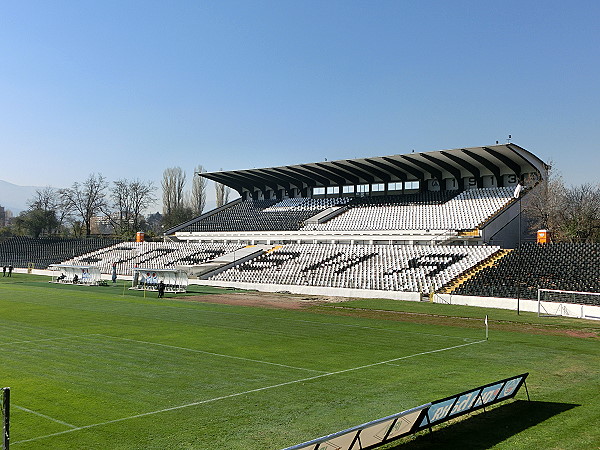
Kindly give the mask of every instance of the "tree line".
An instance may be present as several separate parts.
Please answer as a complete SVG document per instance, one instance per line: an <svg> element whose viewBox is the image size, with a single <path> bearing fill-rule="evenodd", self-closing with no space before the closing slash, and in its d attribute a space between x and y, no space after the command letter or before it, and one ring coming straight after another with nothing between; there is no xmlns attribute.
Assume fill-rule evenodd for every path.
<svg viewBox="0 0 600 450"><path fill-rule="evenodd" d="M196 174L206 172L202 166L196 166L190 190L186 191L186 173L179 167L164 169L161 185L162 191L162 213L143 215L157 200L156 194L157 188L152 181L121 179L110 182L100 173L91 173L84 181L76 181L69 187L60 189L49 187L37 189L33 197L27 201L27 209L14 218L9 226L0 229L0 236L24 235L34 237L45 235L80 236L89 236L93 234L108 234L130 239L140 230L151 236L161 235L164 230L202 214L206 206L207 190L207 180ZM230 188L215 182L216 202L218 207L229 201Z"/></svg>
<svg viewBox="0 0 600 450"><path fill-rule="evenodd" d="M600 184L586 183L574 186L565 186L561 175L551 172L546 179L532 187L530 192L523 198L523 210L532 231L543 229L550 230L553 242L590 243L600 242Z"/></svg>
<svg viewBox="0 0 600 450"><path fill-rule="evenodd" d="M189 220L202 214L206 205L207 179L197 175L206 171L200 164L195 168L190 191L186 194L185 190L186 180L186 174L180 167L168 168L163 172L163 177L161 183L163 195L163 223L164 229L168 229ZM220 183L215 183L216 204L217 208L229 202L230 188Z"/></svg>
<svg viewBox="0 0 600 450"><path fill-rule="evenodd" d="M0 229L0 236L23 235L38 237L42 235L86 236L94 234L109 234L130 239L140 230L151 236L159 236L166 230L200 215L205 211L207 195L207 179L197 175L206 171L200 165L195 167L190 189L186 190L186 173L179 167L166 168L161 181L162 197L162 211L144 216L145 211L156 202L157 187L150 181L121 179L109 183L105 177L98 173L92 173L83 182L76 181L70 187L59 189L47 187L36 190L34 197L28 201L27 210L15 217L10 226ZM531 191L523 198L523 212L532 231L543 229L551 230L554 242L600 242L600 184L588 183L576 186L566 187L560 175L550 173L549 177L541 182L524 181ZM230 189L222 184L214 183L215 201L217 208L229 202Z"/></svg>

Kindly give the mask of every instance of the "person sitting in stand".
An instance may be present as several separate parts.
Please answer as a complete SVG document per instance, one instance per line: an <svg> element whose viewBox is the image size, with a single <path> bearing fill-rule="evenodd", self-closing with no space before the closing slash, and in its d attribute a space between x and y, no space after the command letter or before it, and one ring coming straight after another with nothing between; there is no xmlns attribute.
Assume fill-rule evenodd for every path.
<svg viewBox="0 0 600 450"><path fill-rule="evenodd" d="M58 278L57 276L57 281L59 281L59 282L65 279L66 277L67 276L63 273L61 273L61 274Z"/></svg>

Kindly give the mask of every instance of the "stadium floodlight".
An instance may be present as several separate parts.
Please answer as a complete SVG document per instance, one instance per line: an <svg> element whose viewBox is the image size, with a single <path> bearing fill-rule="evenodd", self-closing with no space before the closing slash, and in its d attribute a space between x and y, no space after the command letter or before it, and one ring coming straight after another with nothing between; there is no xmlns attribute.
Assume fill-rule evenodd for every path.
<svg viewBox="0 0 600 450"><path fill-rule="evenodd" d="M1 389L0 402L0 414L2 422L2 450L9 450L10 430L10 387L6 387Z"/></svg>

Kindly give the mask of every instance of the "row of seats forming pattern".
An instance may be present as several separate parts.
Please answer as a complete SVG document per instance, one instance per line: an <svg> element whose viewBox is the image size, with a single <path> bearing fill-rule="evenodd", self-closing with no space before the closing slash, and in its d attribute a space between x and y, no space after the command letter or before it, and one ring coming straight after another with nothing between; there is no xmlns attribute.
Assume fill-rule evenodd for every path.
<svg viewBox="0 0 600 450"><path fill-rule="evenodd" d="M221 281L290 285L306 285L345 288L424 292L436 291L460 274L477 264L499 250L497 246L431 246L324 244L287 244L278 249L216 275L211 279Z"/></svg>
<svg viewBox="0 0 600 450"><path fill-rule="evenodd" d="M174 268L180 265L197 265L233 251L240 249L244 245L236 244L168 242L125 242L106 248L64 261L63 264L82 265L91 265L99 267L102 273L112 273L114 264L118 275L132 275L134 268Z"/></svg>
<svg viewBox="0 0 600 450"><path fill-rule="evenodd" d="M600 292L600 244L558 243L539 244L529 242L523 244L520 249L514 250L490 267L486 268L459 286L453 293L467 295L514 298L537 299L538 288L585 292ZM588 302L598 302L598 296L585 297Z"/></svg>
<svg viewBox="0 0 600 450"><path fill-rule="evenodd" d="M457 195L458 191L441 191L370 197L305 198L295 198L280 200L249 200L243 201L191 224L182 230L190 232L254 231L287 231L299 230L307 219L331 207L340 206L370 206L380 208L391 205L438 205Z"/></svg>
<svg viewBox="0 0 600 450"><path fill-rule="evenodd" d="M349 206L386 206L409 205L432 205L441 204L446 202L460 194L459 190L448 190L444 191L429 191L400 194L391 194L380 196L361 196L350 199Z"/></svg>
<svg viewBox="0 0 600 450"><path fill-rule="evenodd" d="M326 208L312 202L296 207L290 204L279 207L274 206L279 202L273 200L245 200L196 222L189 225L182 231L199 232L253 231L275 231L298 230L302 222ZM308 206L314 206L313 210Z"/></svg>
<svg viewBox="0 0 600 450"><path fill-rule="evenodd" d="M15 267L20 268L26 268L33 263L36 269L45 269L52 264L57 264L66 259L71 258L76 255L80 255L122 242L122 240L106 238L70 238L48 237L35 238L23 237L13 237L1 242L0 243L0 263L6 265L11 264Z"/></svg>
<svg viewBox="0 0 600 450"><path fill-rule="evenodd" d="M351 198L327 198L323 199L303 198L292 198L288 199L285 199L263 210L265 212L285 212L294 210L299 211L308 211L323 210L330 207L344 205L350 202Z"/></svg>
<svg viewBox="0 0 600 450"><path fill-rule="evenodd" d="M303 230L332 231L392 230L468 230L476 228L512 200L513 187L485 188L466 190L446 202L439 204L424 203L396 204L388 203L384 205L358 204L351 207L343 213L322 224L304 226Z"/></svg>

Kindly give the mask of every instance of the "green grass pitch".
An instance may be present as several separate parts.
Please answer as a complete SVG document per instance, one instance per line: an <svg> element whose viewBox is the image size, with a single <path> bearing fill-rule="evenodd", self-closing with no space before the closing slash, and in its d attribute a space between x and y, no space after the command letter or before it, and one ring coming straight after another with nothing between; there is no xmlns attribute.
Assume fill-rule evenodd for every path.
<svg viewBox="0 0 600 450"><path fill-rule="evenodd" d="M429 432L391 444L383 448L530 448L591 449L600 447L600 322L540 317L505 311L405 302L361 300L289 310L186 301L184 296L161 299L122 289L122 284L94 288L48 284L47 278L18 274L0 280L0 385L11 387L11 449L279 449L388 415L522 372L531 372L526 384L532 401L527 403L524 389L515 400ZM490 314L490 340L484 341L483 316ZM196 295L223 291L195 286Z"/></svg>

